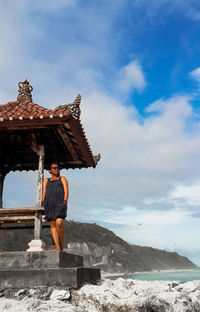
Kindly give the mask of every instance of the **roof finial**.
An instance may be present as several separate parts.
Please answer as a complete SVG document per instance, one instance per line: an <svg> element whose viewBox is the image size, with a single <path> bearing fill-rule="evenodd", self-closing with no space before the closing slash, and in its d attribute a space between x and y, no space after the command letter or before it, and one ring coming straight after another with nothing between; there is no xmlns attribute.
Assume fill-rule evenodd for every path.
<svg viewBox="0 0 200 312"><path fill-rule="evenodd" d="M95 166L96 166L98 162L99 162L101 158L101 154L99 152L98 154L93 156L94 162L95 162Z"/></svg>
<svg viewBox="0 0 200 312"><path fill-rule="evenodd" d="M30 83L27 79L27 78L22 82L18 82L18 87L19 87L18 91L19 93L17 99L18 101L23 102L28 101L32 101L32 94L33 88Z"/></svg>
<svg viewBox="0 0 200 312"><path fill-rule="evenodd" d="M73 103L69 104L68 103L68 108L69 108L72 115L75 119L79 119L80 117L81 112L80 108L81 96L79 93Z"/></svg>

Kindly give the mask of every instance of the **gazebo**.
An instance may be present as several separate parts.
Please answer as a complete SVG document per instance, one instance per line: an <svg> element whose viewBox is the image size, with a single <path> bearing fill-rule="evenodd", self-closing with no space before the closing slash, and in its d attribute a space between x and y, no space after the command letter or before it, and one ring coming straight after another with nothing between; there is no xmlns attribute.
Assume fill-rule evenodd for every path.
<svg viewBox="0 0 200 312"><path fill-rule="evenodd" d="M41 204L42 185L44 169L49 169L50 164L54 162L59 163L61 169L69 169L95 167L100 159L100 154L94 156L92 152L80 120L80 108L81 96L79 94L73 103L58 106L54 109L48 109L38 105L32 101L32 94L33 88L27 78L25 81L17 83L19 87L17 100L6 104L0 105L0 209L1 223L11 222L8 217L16 211L15 216L19 216L23 214L31 215L33 212L35 216L34 240L40 240L41 215L43 211ZM21 208L3 208L2 198L3 192L3 184L5 176L11 171L34 170L38 170L38 176L36 196L36 207L27 209L26 211ZM13 222L20 222L18 217L12 219Z"/></svg>

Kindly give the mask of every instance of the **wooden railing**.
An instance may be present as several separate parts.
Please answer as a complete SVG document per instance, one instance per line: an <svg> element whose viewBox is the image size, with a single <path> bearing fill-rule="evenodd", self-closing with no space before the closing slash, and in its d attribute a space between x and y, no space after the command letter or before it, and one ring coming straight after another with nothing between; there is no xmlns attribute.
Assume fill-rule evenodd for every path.
<svg viewBox="0 0 200 312"><path fill-rule="evenodd" d="M34 223L34 239L40 239L40 233L42 221L46 221L45 220L41 218L44 216L44 208L42 207L22 207L18 208L0 208L0 228L1 230L1 225L4 226L9 223L21 223L30 222Z"/></svg>
<svg viewBox="0 0 200 312"><path fill-rule="evenodd" d="M34 222L36 213L38 214L44 215L44 208L42 207L21 207L19 208L1 208L0 211L0 224L9 223L13 223L18 222L16 223L27 222Z"/></svg>

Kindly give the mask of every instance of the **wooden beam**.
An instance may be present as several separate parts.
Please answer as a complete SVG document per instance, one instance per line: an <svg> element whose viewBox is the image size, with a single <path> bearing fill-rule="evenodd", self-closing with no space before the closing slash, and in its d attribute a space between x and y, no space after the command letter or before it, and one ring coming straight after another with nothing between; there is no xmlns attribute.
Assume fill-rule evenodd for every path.
<svg viewBox="0 0 200 312"><path fill-rule="evenodd" d="M40 213L44 214L44 208L42 207L21 207L19 208L1 208L0 211L0 219L1 217L14 216L21 216L25 215L30 216L30 215L34 216L36 212L40 212Z"/></svg>
<svg viewBox="0 0 200 312"><path fill-rule="evenodd" d="M59 125L57 128L57 130L64 143L67 147L67 148L69 151L70 155L71 155L73 160L79 160L79 158L76 151L73 146L69 137L67 134L67 133L64 128L63 125Z"/></svg>
<svg viewBox="0 0 200 312"><path fill-rule="evenodd" d="M37 143L35 135L32 133L31 136L27 136L25 139L25 141L38 156L40 155L40 145L38 144Z"/></svg>
<svg viewBox="0 0 200 312"><path fill-rule="evenodd" d="M69 114L68 116L60 117L55 117L51 118L49 117L45 117L42 119L38 118L32 119L22 119L24 120L15 119L11 121L9 120L4 120L2 123L0 120L0 131L10 130L31 129L42 128L51 127L54 125L58 125L69 120L69 119L73 117Z"/></svg>
<svg viewBox="0 0 200 312"><path fill-rule="evenodd" d="M81 161L68 161L62 162L64 161L59 161L59 163L62 169L76 168L77 165L77 168L86 168L88 167L84 160L83 161L79 160ZM38 167L36 163L34 164L33 162L32 164L28 163L20 164L10 167L9 171L21 171L25 170L28 171L33 170L33 171L38 169ZM45 169L49 170L48 169L47 164L46 163Z"/></svg>
<svg viewBox="0 0 200 312"><path fill-rule="evenodd" d="M10 229L8 230L24 229L33 229L34 227L34 223L32 222L22 222L18 223L14 222L15 223L8 223L0 224L0 228L1 232L2 230L6 230ZM42 228L50 228L50 226L49 222L45 221L43 223L43 219L42 221Z"/></svg>
<svg viewBox="0 0 200 312"><path fill-rule="evenodd" d="M70 128L77 143L83 157L88 167L92 166L95 167L95 163L91 152L88 146L88 143L82 132L82 129L80 132L81 125L80 123L75 120L76 119L71 118L69 122Z"/></svg>
<svg viewBox="0 0 200 312"><path fill-rule="evenodd" d="M4 181L6 174L2 172L0 172L0 208L4 207L3 206L3 189Z"/></svg>
<svg viewBox="0 0 200 312"><path fill-rule="evenodd" d="M0 224L8 223L23 222L34 222L35 218L34 216L10 216L8 217L1 217L0 220Z"/></svg>
<svg viewBox="0 0 200 312"><path fill-rule="evenodd" d="M64 168L64 167L67 163L68 166L68 168L72 168L76 166L79 167L85 167L85 163L82 161L78 160L76 161L69 161L66 163L67 162L59 162L59 165Z"/></svg>
<svg viewBox="0 0 200 312"><path fill-rule="evenodd" d="M57 130L57 127L54 127L53 131L55 138L56 139L53 139L49 145L51 149L54 153L55 157L55 162L60 163L60 154L58 150L58 147L56 151L55 150L56 146L57 148L58 141L61 149L62 147L63 151L63 152L66 156L66 160L67 158L67 156L71 156L67 147L64 143ZM53 145L54 147L51 146Z"/></svg>
<svg viewBox="0 0 200 312"><path fill-rule="evenodd" d="M47 143L48 145L47 151L51 150L51 155L48 155L48 158L51 158L47 161L50 162L60 163L59 162L59 158L60 154L59 152L57 139L59 135L58 134L55 127L54 127L51 132L51 135L48 135L49 139L50 138ZM48 163L48 167L49 170L50 163ZM58 143L62 145L62 142L58 141L60 142ZM49 160L52 159L52 161ZM49 154L48 151L47 153ZM45 164L46 165L47 167L47 164ZM65 151L66 153L66 150ZM47 169L46 167L45 168Z"/></svg>

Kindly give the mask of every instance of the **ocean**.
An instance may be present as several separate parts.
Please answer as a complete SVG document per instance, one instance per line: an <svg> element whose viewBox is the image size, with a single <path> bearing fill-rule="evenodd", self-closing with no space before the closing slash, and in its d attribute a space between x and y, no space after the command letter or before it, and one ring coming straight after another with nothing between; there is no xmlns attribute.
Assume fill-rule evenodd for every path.
<svg viewBox="0 0 200 312"><path fill-rule="evenodd" d="M108 278L113 279L117 279L115 278L121 277L125 279L134 279L150 281L159 280L167 281L165 280L173 281L177 281L186 282L194 280L200 280L200 267L199 269L193 270L186 270L170 271L150 272L141 273L137 273L129 275L124 275L108 277Z"/></svg>

